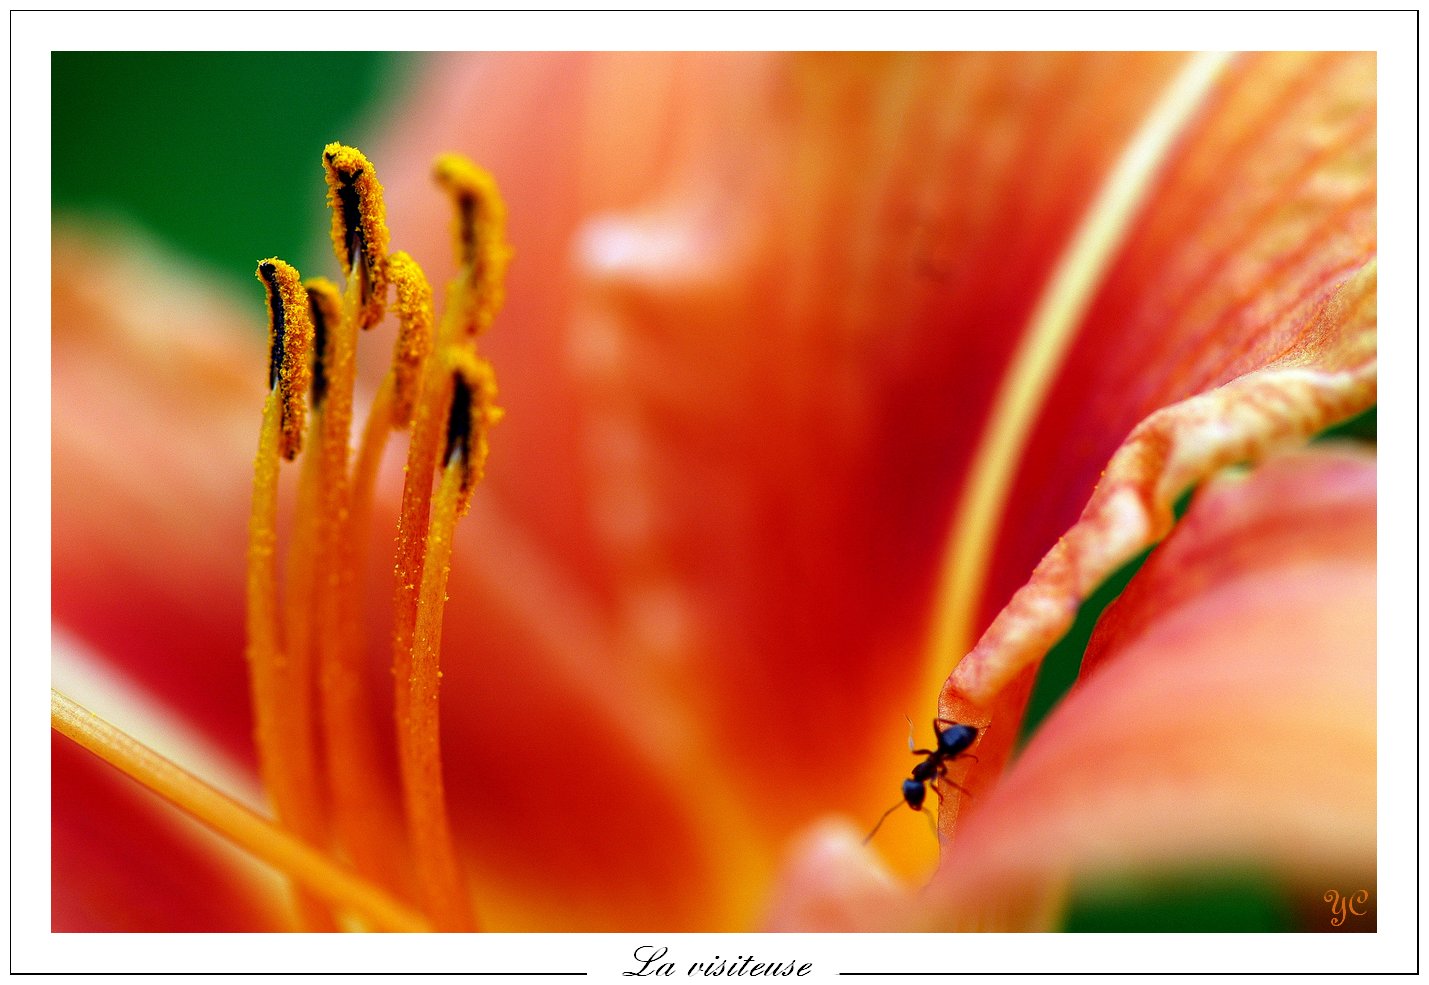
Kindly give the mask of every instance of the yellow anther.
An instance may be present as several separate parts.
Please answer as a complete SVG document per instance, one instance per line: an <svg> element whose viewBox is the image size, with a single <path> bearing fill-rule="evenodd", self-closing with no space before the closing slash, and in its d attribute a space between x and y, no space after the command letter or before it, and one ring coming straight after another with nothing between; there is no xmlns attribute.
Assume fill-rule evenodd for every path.
<svg viewBox="0 0 1429 985"><path fill-rule="evenodd" d="M356 149L334 142L324 148L323 161L328 190L327 200L332 212L332 239L335 253L347 276L359 278L361 307L357 322L366 329L380 321L385 305L387 278L387 251L390 235L386 224L383 191L374 168L364 155Z"/></svg>
<svg viewBox="0 0 1429 985"><path fill-rule="evenodd" d="M449 302L460 309L459 325L469 334L477 334L487 329L504 302L504 278L513 251L505 239L505 206L494 177L459 154L445 154L438 157L435 167L436 180L453 196L456 211L454 234L456 256L460 271Z"/></svg>
<svg viewBox="0 0 1429 985"><path fill-rule="evenodd" d="M281 434L278 451L284 458L293 459L300 450L306 410L306 396L312 374L308 358L314 332L308 298L297 270L277 257L260 261L255 275L266 288L270 328L270 388L278 387L281 406Z"/></svg>
<svg viewBox="0 0 1429 985"><path fill-rule="evenodd" d="M465 515L469 507L472 491L484 475L484 467L488 452L488 432L504 415L503 409L496 405L497 389L494 372L489 362L465 347L451 345L446 352L447 363L453 375L452 404L449 417L444 465L451 465L454 458L459 457L462 469L458 515Z"/></svg>
<svg viewBox="0 0 1429 985"><path fill-rule="evenodd" d="M312 371L312 401L315 408L321 405L327 389L327 377L325 367L328 333L337 330L342 316L342 300L340 291L333 282L323 277L313 277L303 283L307 291L314 328Z"/></svg>
<svg viewBox="0 0 1429 985"><path fill-rule="evenodd" d="M399 324L392 365L393 383L392 426L400 428L406 427L411 421L425 361L431 350L434 315L431 287L420 267L406 252L398 252L389 257L388 270L396 292L396 308Z"/></svg>

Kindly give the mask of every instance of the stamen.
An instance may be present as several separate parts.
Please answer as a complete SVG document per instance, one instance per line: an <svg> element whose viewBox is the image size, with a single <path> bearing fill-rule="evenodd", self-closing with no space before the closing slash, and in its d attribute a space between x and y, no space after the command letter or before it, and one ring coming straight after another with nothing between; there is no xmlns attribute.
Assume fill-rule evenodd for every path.
<svg viewBox="0 0 1429 985"><path fill-rule="evenodd" d="M316 682L313 633L316 569L316 520L321 480L320 455L307 454L301 461L297 499L297 516L291 536L282 601L283 619L283 647L275 670L276 688L283 696L282 705L276 710L284 768L289 777L291 808L283 817L299 837L316 845L327 845L329 833L314 712ZM306 914L315 908L316 900L299 900ZM322 926L324 921L308 919L308 927Z"/></svg>
<svg viewBox="0 0 1429 985"><path fill-rule="evenodd" d="M474 930L475 926L465 882L455 854L447 818L440 755L438 697L441 675L439 659L445 593L450 571L452 537L460 503L464 468L456 462L444 469L431 520L425 554L419 604L407 684L409 716L406 728L399 731L399 751L409 826L415 850L427 914L440 930Z"/></svg>
<svg viewBox="0 0 1429 985"><path fill-rule="evenodd" d="M438 160L437 179L452 193L457 207L456 238L460 271L449 287L448 303L436 344L443 358L428 359L413 420L398 533L393 654L401 772L409 826L428 911L439 926L470 926L472 917L459 866L452 851L441 784L437 703L441 617L455 520L467 507L470 492L485 460L485 427L496 418L488 372L475 365L474 339L501 307L509 250L504 241L504 206L490 176L463 159L449 154ZM461 448L454 458L449 448L433 515L432 482L444 433ZM472 426L478 427L474 452L471 442Z"/></svg>
<svg viewBox="0 0 1429 985"><path fill-rule="evenodd" d="M261 263L257 274L268 290L276 368L270 365L270 376L277 385L265 399L254 477L247 566L247 649L255 722L255 735L260 771L281 823L311 838L321 832L323 821L312 773L315 764L302 755L302 746L311 747L305 712L294 710L288 699L301 690L293 669L284 659L279 630L276 561L276 521L279 454L285 444L296 451L297 440L287 430L295 419L301 424L302 395L307 383L294 367L307 368L306 349L312 333L307 304L295 270L278 260ZM334 930L332 918L317 901L300 892L297 905L305 927L316 930ZM297 415L287 413L294 392L299 396Z"/></svg>
<svg viewBox="0 0 1429 985"><path fill-rule="evenodd" d="M440 642L455 523L467 511L474 485L481 478L487 451L487 431L503 413L493 404L496 393L494 375L488 363L463 347L450 346L445 354L451 379L446 448L440 485L434 501L421 566L421 579L409 666L406 727L398 735L409 823L417 853L428 911L439 927L453 929L469 926L472 918L462 876L450 841L441 771L438 708Z"/></svg>
<svg viewBox="0 0 1429 985"><path fill-rule="evenodd" d="M452 402L448 422L444 463L449 466L455 457L463 461L468 460L471 424L471 407L472 393L464 375L456 370L453 374L453 389Z"/></svg>
<svg viewBox="0 0 1429 985"><path fill-rule="evenodd" d="M325 358L327 347L328 326L338 326L342 317L342 299L338 288L327 278L315 277L303 282L307 291L314 328L312 383L312 402L315 409L322 405L327 389Z"/></svg>
<svg viewBox="0 0 1429 985"><path fill-rule="evenodd" d="M436 180L452 195L455 204L454 243L459 272L449 288L448 313L466 334L476 335L486 330L504 303L505 273L513 252L505 240L506 208L494 178L486 171L460 155L446 154L438 158L435 169Z"/></svg>
<svg viewBox="0 0 1429 985"><path fill-rule="evenodd" d="M293 459L300 450L306 410L305 400L311 371L308 362L308 354L313 338L313 325L308 302L297 271L279 258L270 258L259 263L256 275L266 288L270 322L270 353L269 386L281 392L281 440L278 448L284 458Z"/></svg>
<svg viewBox="0 0 1429 985"><path fill-rule="evenodd" d="M452 364L453 392L448 424L444 465L451 466L455 460L461 467L460 495L457 516L464 516L469 509L471 494L475 486L484 477L484 468L489 449L487 436L490 428L501 420L505 411L494 403L497 393L494 371L487 360L478 357L466 350L453 348L448 357Z"/></svg>
<svg viewBox="0 0 1429 985"><path fill-rule="evenodd" d="M341 909L351 910L378 929L402 932L423 932L431 929L421 915L333 861L315 847L285 831L195 777L61 693L52 689L52 728L116 768L164 799L294 880L306 890Z"/></svg>
<svg viewBox="0 0 1429 985"><path fill-rule="evenodd" d="M383 190L372 165L358 149L334 142L325 146L323 160L328 189L328 201L332 211L332 239L336 255L346 275L358 282L361 309L358 324L368 329L380 321L385 307L389 232L386 224Z"/></svg>
<svg viewBox="0 0 1429 985"><path fill-rule="evenodd" d="M321 489L317 523L317 535L316 636L320 684L322 730L328 754L329 783L334 827L340 842L362 874L393 889L401 888L401 831L395 800L381 789L379 761L374 744L358 628L356 557L350 515L352 489L348 473L356 366L357 325L365 318L362 291L371 286L362 276L349 276L338 319L327 324L327 344L324 361L327 384L324 405L318 410ZM367 300L382 306L386 298L376 294ZM342 203L329 196L336 214ZM338 165L349 159L338 155Z"/></svg>
<svg viewBox="0 0 1429 985"><path fill-rule="evenodd" d="M358 602L363 537L382 456L392 429L411 426L411 435L398 531L393 648L398 751L408 835L424 906L438 929L471 930L477 926L447 819L440 755L437 706L441 628L455 523L467 510L488 456L487 432L501 417L492 367L475 352L475 339L500 309L510 251L504 240L504 206L490 175L458 157L442 158L437 173L457 202L457 241L462 270L450 286L450 304L434 338L431 288L417 264L404 252L389 256L381 187L370 162L353 148L331 143L323 153L334 248L346 276L344 291L318 277L300 295L295 270L269 260L258 274L270 288L273 330L272 376L255 472L249 558L249 647L263 777L286 825L303 814L284 805L307 805L312 821L298 834L322 838L317 756L302 749L290 723L310 723L311 665L317 665L332 831L363 877L400 892L405 887L399 802L383 789L364 688ZM290 343L296 333L317 344L311 367L314 452L304 464L288 567L290 596L285 599L288 654L279 633L275 546L278 450L297 452L288 435L290 394L306 391L309 378L295 373L309 364ZM374 401L355 462L350 449L358 330L381 319L388 280L396 284L399 325L392 366ZM285 718L278 712L284 693L303 706ZM291 743L297 765L282 759L284 738Z"/></svg>
<svg viewBox="0 0 1429 985"><path fill-rule="evenodd" d="M389 258L389 273L396 290L396 309L399 320L399 329L395 345L392 369L394 382L391 422L393 427L404 428L410 424L425 361L432 348L432 335L434 318L431 287L421 269L406 252L397 252Z"/></svg>

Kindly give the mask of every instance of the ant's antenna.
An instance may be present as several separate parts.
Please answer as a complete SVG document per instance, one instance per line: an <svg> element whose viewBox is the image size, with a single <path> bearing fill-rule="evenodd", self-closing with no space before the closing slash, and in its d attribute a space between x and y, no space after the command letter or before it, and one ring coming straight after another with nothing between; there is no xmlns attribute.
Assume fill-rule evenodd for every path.
<svg viewBox="0 0 1429 985"><path fill-rule="evenodd" d="M901 806L904 802L900 800L887 810L884 813L874 827L865 838L862 843L865 847L869 843L881 826L885 819Z"/></svg>
<svg viewBox="0 0 1429 985"><path fill-rule="evenodd" d="M914 738L914 725L910 717L905 712L905 720L907 720L909 725L908 747L911 754L914 750L915 745Z"/></svg>

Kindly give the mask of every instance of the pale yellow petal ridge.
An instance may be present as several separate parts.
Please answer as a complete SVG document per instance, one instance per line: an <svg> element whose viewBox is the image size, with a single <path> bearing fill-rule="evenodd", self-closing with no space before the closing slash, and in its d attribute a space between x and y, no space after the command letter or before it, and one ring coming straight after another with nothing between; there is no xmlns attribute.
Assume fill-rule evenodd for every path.
<svg viewBox="0 0 1429 985"><path fill-rule="evenodd" d="M1343 337L1334 348L1346 365L1325 369L1302 365L1298 354L1154 413L1137 426L1112 459L1079 520L1049 552L948 679L947 694L973 705L983 705L1050 647L1070 627L1082 599L1123 564L1169 533L1174 521L1172 506L1178 494L1224 467L1261 458L1274 449L1301 442L1331 424L1369 408L1377 397L1376 308L1377 265L1373 260L1347 282L1317 322L1345 321Z"/></svg>
<svg viewBox="0 0 1429 985"><path fill-rule="evenodd" d="M348 907L383 929L412 932L430 929L420 915L349 870L338 865L319 850L183 770L52 688L52 727L180 809L187 812L253 854L291 876L309 890L339 906Z"/></svg>
<svg viewBox="0 0 1429 985"><path fill-rule="evenodd" d="M1041 294L995 398L982 439L970 463L969 480L946 540L925 661L929 693L938 690L955 659L972 643L972 621L1015 472L1034 423L1084 315L1177 138L1201 108L1230 57L1224 53L1193 54L1156 105L1091 202Z"/></svg>

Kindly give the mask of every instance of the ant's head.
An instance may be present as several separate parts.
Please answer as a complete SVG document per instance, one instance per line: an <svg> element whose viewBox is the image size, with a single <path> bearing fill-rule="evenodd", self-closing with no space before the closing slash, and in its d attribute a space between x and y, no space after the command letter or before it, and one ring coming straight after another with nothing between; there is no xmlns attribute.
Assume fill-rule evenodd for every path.
<svg viewBox="0 0 1429 985"><path fill-rule="evenodd" d="M978 729L972 726L961 724L952 724L947 729L937 732L938 746L937 754L944 758L950 759L960 754L970 747L978 735Z"/></svg>
<svg viewBox="0 0 1429 985"><path fill-rule="evenodd" d="M912 779L903 780L902 789L903 797L908 806L915 810L921 810L926 794L926 789L923 781Z"/></svg>

